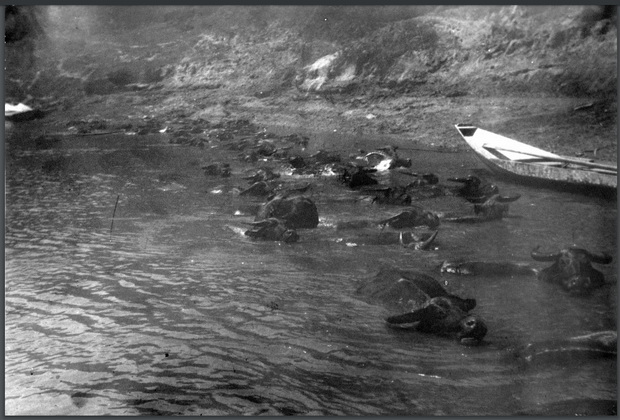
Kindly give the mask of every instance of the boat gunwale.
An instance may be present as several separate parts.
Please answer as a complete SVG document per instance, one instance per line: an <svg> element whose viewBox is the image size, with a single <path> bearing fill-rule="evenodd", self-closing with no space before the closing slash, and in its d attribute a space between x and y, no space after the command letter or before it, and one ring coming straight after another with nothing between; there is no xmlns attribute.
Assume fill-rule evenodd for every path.
<svg viewBox="0 0 620 420"><path fill-rule="evenodd" d="M457 124L455 126L461 136L472 149L476 155L493 173L526 183L545 184L549 186L585 190L593 188L607 190L604 195L617 191L617 173L603 169L596 170L592 168L582 167L578 168L557 166L533 162L524 162L508 158L502 159L494 155L484 148L483 144L489 144L488 138L483 141L474 138L474 133L479 130L501 139L504 137L470 124ZM511 139L507 138L516 144L522 144L530 150L539 150L547 154L554 155L550 153ZM464 128L473 130L472 134L467 136L460 130ZM554 159L550 155L548 159Z"/></svg>

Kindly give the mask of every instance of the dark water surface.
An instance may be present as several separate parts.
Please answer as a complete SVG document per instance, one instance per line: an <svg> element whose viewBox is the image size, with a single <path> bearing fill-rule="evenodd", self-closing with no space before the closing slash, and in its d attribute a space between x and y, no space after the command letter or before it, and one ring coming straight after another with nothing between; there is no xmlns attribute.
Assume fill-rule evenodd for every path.
<svg viewBox="0 0 620 420"><path fill-rule="evenodd" d="M562 192L552 192L497 182L502 192L523 194L511 207L512 218L481 225L441 224L434 251L415 251L398 246L354 244L333 226L337 221L355 217L381 217L397 213L402 208L369 206L355 202L356 193L347 191L331 177L318 178L311 194L318 206L321 222L317 230L300 230L301 242L292 245L250 241L227 226L241 227L252 218L243 211L251 199L212 191L246 183L242 179L205 178L199 167L215 152L169 145L161 136L66 137L51 147L15 139L7 145L6 202L6 368L6 414L145 415L505 415L531 411L550 404L599 407L597 401L617 399L616 359L564 359L528 364L515 350L531 342L567 337L616 328L616 262L599 268L610 284L585 297L573 297L532 277L459 277L439 274L435 265L446 259L460 258L510 261L545 266L530 259L529 253L536 244L551 252L576 241L592 251L616 254L616 203ZM426 271L442 281L449 291L479 301L475 312L484 317L490 330L483 346L464 347L448 338L386 329L386 308L365 303L354 294L357 287L384 265ZM403 150L403 157L412 157L415 170L436 172L442 179L478 171L483 167L470 153L453 154ZM471 206L453 197L421 201L428 210L471 212ZM117 197L118 203L111 232L110 228Z"/></svg>

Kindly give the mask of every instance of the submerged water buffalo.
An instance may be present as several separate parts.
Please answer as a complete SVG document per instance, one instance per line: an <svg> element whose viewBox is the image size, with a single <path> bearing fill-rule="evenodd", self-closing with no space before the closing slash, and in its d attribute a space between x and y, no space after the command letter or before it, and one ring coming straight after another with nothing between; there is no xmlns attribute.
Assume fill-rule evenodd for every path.
<svg viewBox="0 0 620 420"><path fill-rule="evenodd" d="M342 238L337 241L339 242L344 241L350 245L394 245L399 244L408 249L421 250L428 250L438 234L438 231L417 233L409 231L391 232L382 231L378 233L375 231L370 232L361 232L352 237Z"/></svg>
<svg viewBox="0 0 620 420"><path fill-rule="evenodd" d="M378 222L379 225L386 225L392 228L397 229L409 228L419 226L427 226L432 229L436 228L440 223L438 215L436 213L417 207L413 207L412 209L404 211L396 215Z"/></svg>
<svg viewBox="0 0 620 420"><path fill-rule="evenodd" d="M357 189L363 186L374 185L378 184L377 180L372 174L376 173L376 169L370 169L359 166L354 166L352 167L346 167L342 168L342 172L340 176L340 180L351 189Z"/></svg>
<svg viewBox="0 0 620 420"><path fill-rule="evenodd" d="M299 240L299 236L295 230L287 227L284 222L276 218L269 218L264 220L252 223L253 228L244 232L245 236L257 239L286 242L287 243L296 242Z"/></svg>
<svg viewBox="0 0 620 420"><path fill-rule="evenodd" d="M406 312L399 315L391 316L385 319L389 327L413 329L420 332L442 335L455 335L462 342L480 342L487 333L487 328L483 320L477 316L469 313L476 305L475 299L464 299L449 293L434 278L421 273L388 268L382 270L369 282L359 287L356 293L363 296L371 303L381 303L391 311Z"/></svg>
<svg viewBox="0 0 620 420"><path fill-rule="evenodd" d="M442 263L440 267L440 272L468 276L495 276L530 275L537 274L537 270L527 265L523 264L508 262L482 261L451 261L447 260Z"/></svg>
<svg viewBox="0 0 620 420"><path fill-rule="evenodd" d="M309 156L308 159L316 164L321 164L340 163L342 159L340 155L335 152L330 152L322 149Z"/></svg>
<svg viewBox="0 0 620 420"><path fill-rule="evenodd" d="M288 228L316 228L319 222L317 207L311 199L303 196L294 196L290 197L285 194L283 195L278 195L261 206L255 220L259 221L271 218L281 219Z"/></svg>
<svg viewBox="0 0 620 420"><path fill-rule="evenodd" d="M310 189L312 184L309 183L289 185L284 183L277 183L274 181L260 181L252 183L248 188L239 191L239 196L266 196L269 201L278 195L281 197L288 197L295 194L301 194L306 192Z"/></svg>
<svg viewBox="0 0 620 420"><path fill-rule="evenodd" d="M379 187L367 188L362 191L365 193L371 193L375 195L372 197L371 202L376 204L395 205L407 206L412 204L412 197L407 192L405 187L393 186L388 187Z"/></svg>
<svg viewBox="0 0 620 420"><path fill-rule="evenodd" d="M415 173L407 171L398 171L403 174L418 177L415 181L411 182L406 185L406 188L419 189L422 187L437 185L439 183L439 179L437 175L433 173ZM444 194L446 193L442 191Z"/></svg>
<svg viewBox="0 0 620 420"><path fill-rule="evenodd" d="M592 267L591 263L608 264L612 262L612 257L607 254L594 254L584 249L575 246L571 246L554 253L543 253L539 251L539 245L531 253L531 257L537 261L548 261L554 263L550 266L539 271L538 278L547 282L558 284L570 293L581 294L586 293L605 284L604 274Z"/></svg>
<svg viewBox="0 0 620 420"><path fill-rule="evenodd" d="M246 180L252 184L257 182L264 181L270 181L275 179L280 178L281 174L274 172L271 168L265 167L259 169L251 174L241 178Z"/></svg>
<svg viewBox="0 0 620 420"><path fill-rule="evenodd" d="M516 201L520 198L520 193L512 196L504 196L497 194L490 197L480 204L474 204L474 212L477 216L487 220L497 220L501 219L508 214L509 208L509 203Z"/></svg>
<svg viewBox="0 0 620 420"><path fill-rule="evenodd" d="M240 191L239 194L241 196L266 196L270 195L273 191L273 186L269 183L265 181L259 181L253 183L247 188Z"/></svg>
<svg viewBox="0 0 620 420"><path fill-rule="evenodd" d="M413 200L420 200L453 195L448 187L439 183L438 177L432 173L419 174L415 173L408 173L400 170L399 173L403 173L407 175L413 175L418 177L416 180L405 185L404 189L408 196Z"/></svg>
<svg viewBox="0 0 620 420"><path fill-rule="evenodd" d="M407 210L386 219L378 220L370 220L366 219L338 222L336 226L337 230L352 229L357 229L377 225L383 227L388 226L394 229L398 229L411 228L421 226L427 226L432 229L438 228L440 222L437 213L413 206L411 210Z"/></svg>
<svg viewBox="0 0 620 420"><path fill-rule="evenodd" d="M494 184L484 182L479 178L472 175L465 177L460 177L448 178L448 181L463 183L462 187L457 188L456 194L463 197L469 201L476 203L484 202L487 199L499 193L499 188Z"/></svg>
<svg viewBox="0 0 620 420"><path fill-rule="evenodd" d="M436 237L439 231L435 231L431 233L417 234L413 232L399 232L399 242L403 247L418 250L428 250Z"/></svg>
<svg viewBox="0 0 620 420"><path fill-rule="evenodd" d="M210 176L231 177L231 169L230 164L226 163L214 163L202 166L203 171L206 176Z"/></svg>
<svg viewBox="0 0 620 420"><path fill-rule="evenodd" d="M617 357L617 332L610 330L608 331L602 331L589 334L562 339L548 340L529 344L519 351L519 355L528 362L545 362L566 363L566 359L582 359L606 357Z"/></svg>
<svg viewBox="0 0 620 420"><path fill-rule="evenodd" d="M379 148L376 150L365 155L362 159L366 162L368 166L379 171L384 171L400 167L407 168L411 167L412 163L411 159L406 159L400 158L396 152L397 147L392 146L388 146L383 148Z"/></svg>
<svg viewBox="0 0 620 420"><path fill-rule="evenodd" d="M483 202L478 204L474 204L474 215L470 215L451 217L445 217L444 220L448 222L459 223L477 223L498 220L500 220L508 214L509 208L509 204L507 203L513 202L520 198L519 194L512 196L503 196L496 194L487 199Z"/></svg>
<svg viewBox="0 0 620 420"><path fill-rule="evenodd" d="M331 168L343 166L341 156L335 152L329 152L324 150L320 150L309 156L305 155L295 154L288 158L287 162L293 169L293 173L299 175L305 174L308 175L318 175L324 173L328 173L334 169Z"/></svg>

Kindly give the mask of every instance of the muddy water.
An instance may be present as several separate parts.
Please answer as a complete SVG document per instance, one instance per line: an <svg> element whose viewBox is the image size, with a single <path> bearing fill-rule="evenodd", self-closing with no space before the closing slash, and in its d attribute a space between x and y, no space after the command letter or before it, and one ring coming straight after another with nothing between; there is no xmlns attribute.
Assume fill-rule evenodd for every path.
<svg viewBox="0 0 620 420"><path fill-rule="evenodd" d="M477 226L442 224L434 251L415 251L396 246L359 244L333 227L339 219L389 216L401 209L364 205L331 178L315 179L311 194L319 209L321 223L317 230L300 230L301 242L289 245L250 241L231 230L252 219L247 210L252 200L226 193L229 187L246 183L236 177L225 180L204 178L199 166L217 151L170 146L162 137L113 136L80 138L68 137L50 146L14 138L7 146L6 216L6 369L6 414L135 415L506 415L549 407L577 405L598 414L599 400L615 400L617 392L616 359L564 359L531 364L518 357L517 349L528 343L616 328L616 263L600 267L610 284L587 297L574 298L531 277L456 277L437 273L436 265L445 259L460 258L536 263L528 259L530 250L539 244L549 252L576 241L592 251L616 252L616 204L567 193L533 189L499 182L502 192L523 194L511 207L512 218ZM383 264L425 271L440 279L452 293L478 299L477 313L484 317L490 330L483 346L465 347L447 338L389 330L384 325L386 309L359 301L354 290ZM436 172L441 178L479 172L482 168L472 155L403 150L404 157L412 157L415 170ZM470 206L452 197L422 202L431 210L472 212ZM325 145L319 136L315 147Z"/></svg>

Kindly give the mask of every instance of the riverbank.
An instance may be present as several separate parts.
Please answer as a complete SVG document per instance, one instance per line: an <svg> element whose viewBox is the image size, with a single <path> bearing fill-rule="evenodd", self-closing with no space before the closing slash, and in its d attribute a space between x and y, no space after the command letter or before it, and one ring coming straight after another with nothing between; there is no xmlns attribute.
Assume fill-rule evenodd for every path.
<svg viewBox="0 0 620 420"><path fill-rule="evenodd" d="M116 8L50 7L37 9L46 35L7 45L7 101L24 102L47 113L40 122L42 132L64 131L82 122L123 130L168 130L178 141L196 145L211 125L236 120L250 120L258 129L324 137L327 132L376 138L378 142L410 147L466 149L453 124L466 122L563 155L591 156L608 161L617 161L616 26L596 8L583 7L375 7L375 18L368 20L368 9L354 7L274 8L230 7L143 8L124 15ZM365 20L368 25L360 30L355 24ZM67 27L66 21L76 22L74 28ZM195 132L186 136L187 126Z"/></svg>
<svg viewBox="0 0 620 420"><path fill-rule="evenodd" d="M146 93L122 93L84 98L80 104L64 111L53 111L43 119L29 124L38 126L36 132L62 132L80 125L113 130L129 131L147 127L151 132L165 130L189 145L210 129L209 125L227 121L246 120L254 124L257 131L270 131L282 134L299 134L313 138L336 133L344 138L359 137L376 138L379 145L390 143L404 150L411 148L438 148L456 151L469 149L454 128L454 123L471 122L484 128L556 153L572 156L588 156L615 162L617 155L615 103L592 100L588 97L578 98L545 97L533 98L498 97L488 98L452 98L401 96L371 102L358 97L345 96L332 101L317 95L289 94L271 98L234 97L227 100L225 105L216 103L205 107L214 97L199 91L167 91L163 90ZM181 136L190 128L194 131L193 135ZM346 144L331 146L340 149L347 148Z"/></svg>

